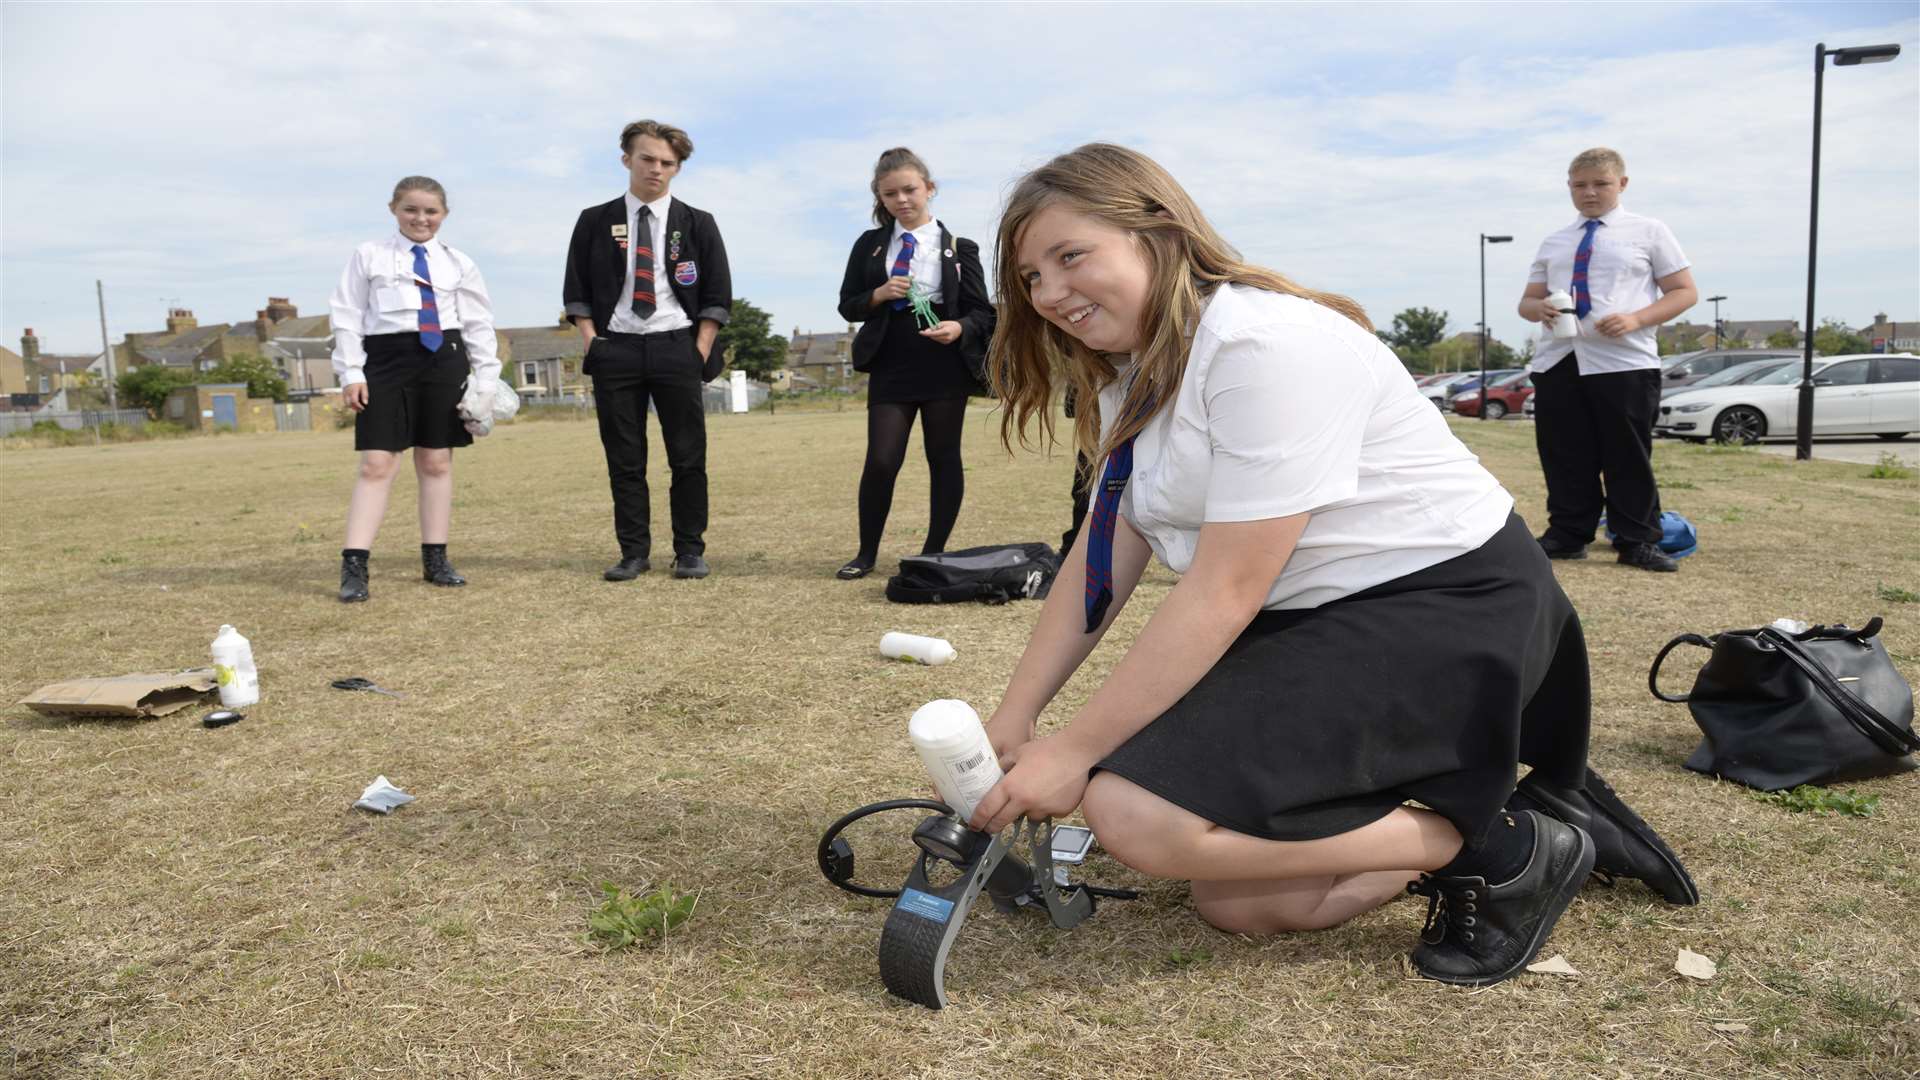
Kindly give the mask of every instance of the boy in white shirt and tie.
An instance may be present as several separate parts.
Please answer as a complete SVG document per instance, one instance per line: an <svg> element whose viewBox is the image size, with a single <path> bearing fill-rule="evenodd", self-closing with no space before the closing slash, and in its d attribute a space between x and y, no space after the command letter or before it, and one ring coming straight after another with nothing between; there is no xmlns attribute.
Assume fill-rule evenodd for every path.
<svg viewBox="0 0 1920 1080"><path fill-rule="evenodd" d="M1551 559L1584 559L1604 508L1621 564L1652 571L1674 572L1678 564L1659 549L1661 509L1651 464L1652 426L1661 387L1656 328L1690 308L1699 299L1688 262L1671 230L1661 221L1629 212L1618 205L1628 181L1622 157L1614 149L1594 148L1577 155L1568 168L1568 188L1580 218L1542 240L1517 313L1548 327L1560 313L1545 298L1556 288L1573 296L1580 334L1571 340L1544 336L1529 365L1536 390L1536 441L1546 481L1549 527L1538 541Z"/></svg>

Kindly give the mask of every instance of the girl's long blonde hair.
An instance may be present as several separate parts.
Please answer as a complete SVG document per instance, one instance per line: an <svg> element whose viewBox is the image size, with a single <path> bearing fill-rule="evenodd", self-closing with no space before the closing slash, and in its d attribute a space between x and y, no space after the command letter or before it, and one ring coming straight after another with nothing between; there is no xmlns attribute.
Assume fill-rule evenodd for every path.
<svg viewBox="0 0 1920 1080"><path fill-rule="evenodd" d="M1371 332L1373 328L1361 307L1350 298L1303 288L1273 270L1242 262L1175 179L1148 156L1113 144L1091 143L1059 156L1020 179L1009 199L995 239L1000 314L987 361L992 385L1005 407L1001 422L1003 446L1030 446L1029 430L1036 419L1045 444L1056 442L1051 401L1055 381L1062 382L1075 400L1075 447L1096 461L1118 443L1136 434L1159 410L1168 407L1185 371L1191 332L1214 289L1229 281L1311 300L1339 312ZM1138 370L1105 443L1100 442L1099 391L1117 378L1112 359L1088 348L1036 312L1018 264L1017 246L1024 230L1037 213L1053 205L1087 215L1133 235L1147 261L1152 278L1133 356Z"/></svg>

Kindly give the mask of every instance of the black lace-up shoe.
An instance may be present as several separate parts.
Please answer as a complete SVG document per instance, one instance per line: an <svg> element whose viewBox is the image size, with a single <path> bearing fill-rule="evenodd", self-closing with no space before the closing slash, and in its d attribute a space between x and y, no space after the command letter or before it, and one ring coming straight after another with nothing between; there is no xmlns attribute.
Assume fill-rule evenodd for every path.
<svg viewBox="0 0 1920 1080"><path fill-rule="evenodd" d="M646 557L623 557L618 563L603 572L603 579L609 581L631 581L651 569L650 559Z"/></svg>
<svg viewBox="0 0 1920 1080"><path fill-rule="evenodd" d="M1550 560L1582 560L1587 558L1587 546L1583 544L1577 545L1563 543L1544 535L1536 540Z"/></svg>
<svg viewBox="0 0 1920 1080"><path fill-rule="evenodd" d="M467 580L455 571L443 550L423 552L423 580L434 585L444 587L459 587L467 584Z"/></svg>
<svg viewBox="0 0 1920 1080"><path fill-rule="evenodd" d="M1531 772L1519 785L1507 806L1512 811L1535 810L1588 832L1596 848L1595 876L1610 885L1614 878L1639 879L1674 905L1698 904L1699 891L1682 863L1656 832L1619 798L1603 778L1589 768L1582 790L1569 791Z"/></svg>
<svg viewBox="0 0 1920 1080"><path fill-rule="evenodd" d="M1410 957L1416 970L1425 977L1458 985L1479 986L1500 982L1521 971L1532 960L1590 872L1595 858L1592 840L1578 828L1530 811L1535 829L1534 851L1526 867L1509 882L1490 884L1482 877L1423 875L1408 891L1431 898L1421 942Z"/></svg>
<svg viewBox="0 0 1920 1080"><path fill-rule="evenodd" d="M366 602L369 598L369 578L368 557L361 555L343 555L342 560L339 600L343 603Z"/></svg>
<svg viewBox="0 0 1920 1080"><path fill-rule="evenodd" d="M1664 553L1657 545L1649 543L1637 543L1622 546L1619 550L1617 560L1619 564L1654 572L1672 573L1678 570L1677 561Z"/></svg>
<svg viewBox="0 0 1920 1080"><path fill-rule="evenodd" d="M676 556L672 571L672 576L681 579L697 579L707 577L710 572L708 565L701 555L681 554Z"/></svg>

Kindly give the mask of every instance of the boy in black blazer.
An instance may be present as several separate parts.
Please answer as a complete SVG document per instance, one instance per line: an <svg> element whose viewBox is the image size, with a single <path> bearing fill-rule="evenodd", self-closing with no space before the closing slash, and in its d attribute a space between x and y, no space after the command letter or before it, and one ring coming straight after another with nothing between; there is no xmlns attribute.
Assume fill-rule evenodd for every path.
<svg viewBox="0 0 1920 1080"><path fill-rule="evenodd" d="M732 300L729 269L721 235L713 216L669 196L670 184L694 148L684 130L648 119L628 124L621 134L622 162L630 173L629 189L622 197L581 212L570 242L563 291L565 309L587 344L583 371L592 378L600 433L608 466L621 558L602 575L609 581L628 581L649 570L651 541L645 422L649 397L658 416L671 473L670 504L676 579L707 577L703 536L708 518L703 386L719 374L725 359L713 345L720 327L729 320Z"/></svg>

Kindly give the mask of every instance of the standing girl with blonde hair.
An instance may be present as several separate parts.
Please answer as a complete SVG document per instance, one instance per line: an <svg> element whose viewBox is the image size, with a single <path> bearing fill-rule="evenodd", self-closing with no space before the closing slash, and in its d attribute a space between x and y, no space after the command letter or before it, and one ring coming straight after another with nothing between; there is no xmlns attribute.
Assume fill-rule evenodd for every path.
<svg viewBox="0 0 1920 1080"><path fill-rule="evenodd" d="M339 598L344 603L369 599L369 554L385 513L400 454L411 448L417 477L423 577L431 585L455 587L467 584L446 557L451 516L453 448L471 445L473 438L458 413L469 378L475 392L466 398L475 418L490 414L499 372L491 301L474 260L436 238L448 211L445 189L431 177L408 176L397 183L389 207L398 228L392 235L358 245L330 299L334 346L332 362L347 407L355 413L355 448L361 455L348 513Z"/></svg>
<svg viewBox="0 0 1920 1080"><path fill-rule="evenodd" d="M1149 875L1189 879L1198 913L1226 931L1262 934L1333 926L1412 887L1433 900L1414 966L1431 979L1476 985L1507 979L1531 959L1596 862L1678 891L1685 870L1586 766L1589 688L1581 625L1504 489L1450 433L1354 303L1241 261L1170 174L1141 153L1096 143L1058 157L1019 182L1000 225L997 253L1002 317L992 353L993 383L1004 402L1003 441L1052 438L1052 394L1063 381L1076 392L1075 444L1099 464L1095 502L987 728L1007 775L979 804L972 823L995 832L1019 817L1062 816L1080 807L1110 854ZM1104 683L1063 727L1036 739L1038 716L1113 625L1152 555L1181 575ZM1511 802L1519 761L1535 766L1522 788L1594 832Z"/></svg>
<svg viewBox="0 0 1920 1080"><path fill-rule="evenodd" d="M883 152L876 164L871 185L876 226L855 240L843 278L838 311L850 323L863 323L851 346L853 368L869 373L867 450L858 492L859 550L836 574L842 579L858 579L873 569L915 416L919 417L931 482L930 517L922 554L944 551L964 496L964 476L960 447L968 396L981 388L979 377L996 320L975 241L956 237L930 214L929 203L938 190L924 162L908 148L898 147ZM932 305L933 325L923 326L916 295Z"/></svg>

